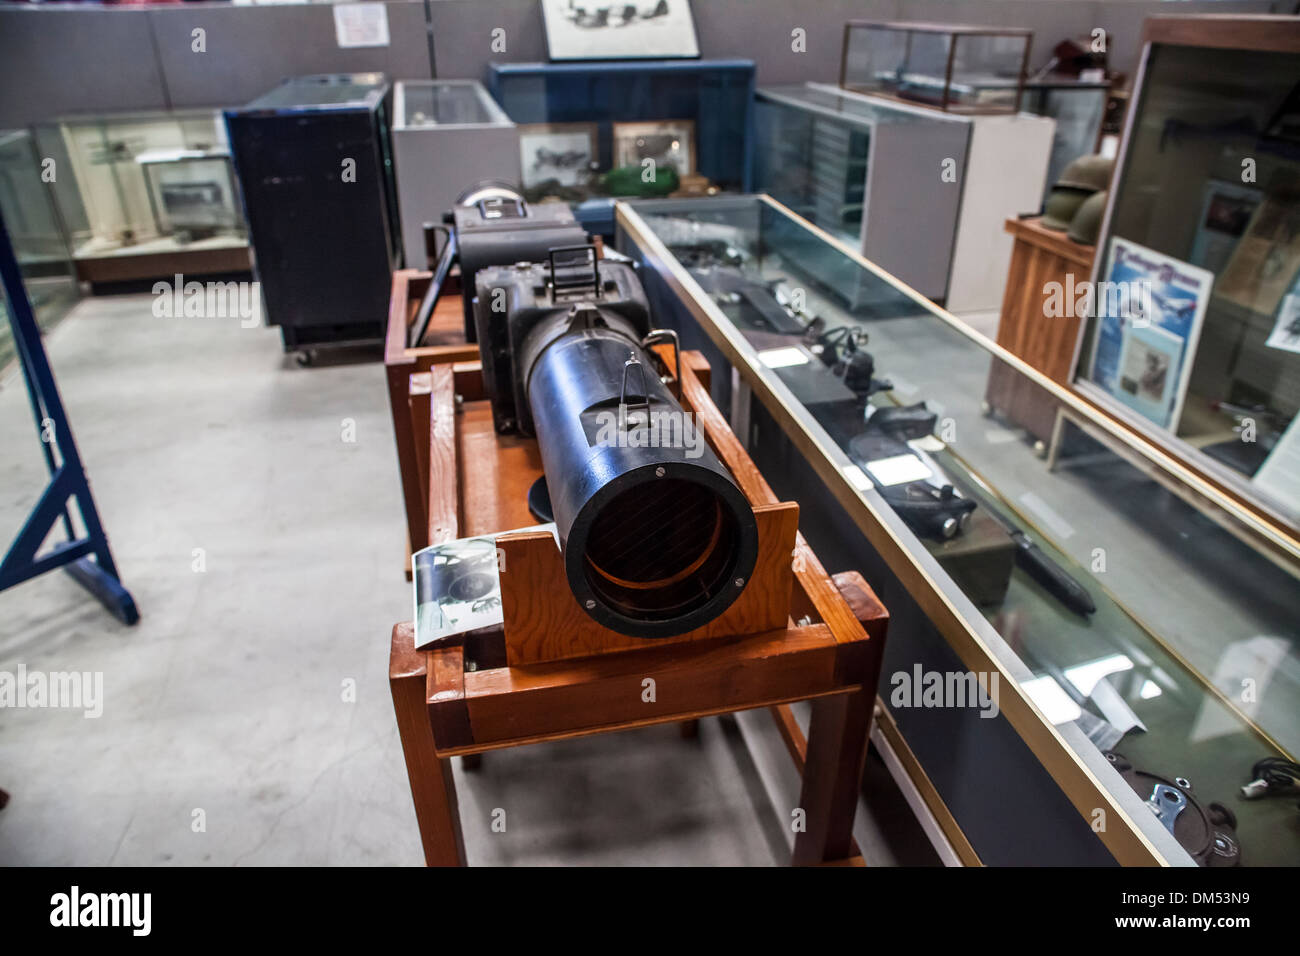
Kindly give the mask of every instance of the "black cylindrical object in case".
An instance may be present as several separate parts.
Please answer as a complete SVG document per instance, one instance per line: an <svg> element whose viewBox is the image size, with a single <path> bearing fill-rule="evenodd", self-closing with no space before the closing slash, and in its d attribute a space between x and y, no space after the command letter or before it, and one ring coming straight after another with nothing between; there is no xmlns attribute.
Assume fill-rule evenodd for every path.
<svg viewBox="0 0 1300 956"><path fill-rule="evenodd" d="M669 637L700 627L720 615L735 601L752 575L757 555L757 523L747 500L655 372L655 365L619 315L589 304L587 321L539 324L523 344L522 382L540 449L570 588L581 606L600 624L622 633L645 638Z"/></svg>

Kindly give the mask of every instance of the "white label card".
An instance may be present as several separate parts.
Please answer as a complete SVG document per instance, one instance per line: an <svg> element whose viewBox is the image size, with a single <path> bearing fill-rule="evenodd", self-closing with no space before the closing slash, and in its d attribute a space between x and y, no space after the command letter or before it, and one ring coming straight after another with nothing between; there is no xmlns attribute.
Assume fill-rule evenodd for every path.
<svg viewBox="0 0 1300 956"><path fill-rule="evenodd" d="M338 47L343 48L374 47L387 47L390 43L389 27L386 6L381 2L366 2L364 3L335 4L333 9Z"/></svg>

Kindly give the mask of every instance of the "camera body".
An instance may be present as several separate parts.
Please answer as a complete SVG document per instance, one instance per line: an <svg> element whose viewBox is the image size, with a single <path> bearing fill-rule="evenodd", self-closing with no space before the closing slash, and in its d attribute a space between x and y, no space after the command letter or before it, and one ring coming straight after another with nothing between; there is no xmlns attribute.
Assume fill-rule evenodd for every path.
<svg viewBox="0 0 1300 956"><path fill-rule="evenodd" d="M472 291L476 286L476 276L480 270L494 266L523 262L545 261L550 248L580 245L588 240L585 231L565 204L530 205L519 197L492 195L453 209L448 215L456 231L459 261L464 287ZM471 295L464 296L464 316L467 341L476 342L477 328Z"/></svg>
<svg viewBox="0 0 1300 956"><path fill-rule="evenodd" d="M476 274L474 315L486 387L497 432L531 435L535 432L526 388L537 356L559 337L586 327L602 328L626 338L630 349L638 347L651 328L649 304L632 264L598 259L589 245L549 251L545 261L483 268Z"/></svg>

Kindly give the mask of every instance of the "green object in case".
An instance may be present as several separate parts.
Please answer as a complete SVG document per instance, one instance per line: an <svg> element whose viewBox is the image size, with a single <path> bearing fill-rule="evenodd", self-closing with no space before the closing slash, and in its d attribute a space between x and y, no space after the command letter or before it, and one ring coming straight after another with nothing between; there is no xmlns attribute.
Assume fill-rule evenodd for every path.
<svg viewBox="0 0 1300 956"><path fill-rule="evenodd" d="M653 177L647 181L643 176L644 170L640 165L629 165L610 170L603 178L603 185L610 196L625 196L646 198L667 196L678 189L680 180L676 169L668 164L656 167Z"/></svg>

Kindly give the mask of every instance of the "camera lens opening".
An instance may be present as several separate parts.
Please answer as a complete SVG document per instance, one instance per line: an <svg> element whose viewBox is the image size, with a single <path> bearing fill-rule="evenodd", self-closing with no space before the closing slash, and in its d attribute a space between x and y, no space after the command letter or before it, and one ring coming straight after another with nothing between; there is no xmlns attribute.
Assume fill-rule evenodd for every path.
<svg viewBox="0 0 1300 956"><path fill-rule="evenodd" d="M618 614L645 621L667 621L687 615L707 605L726 589L734 587L734 572L740 553L740 531L737 518L718 493L702 484L676 477L651 480L624 490L607 503L596 516L585 542L584 561L587 582L596 598Z"/></svg>

